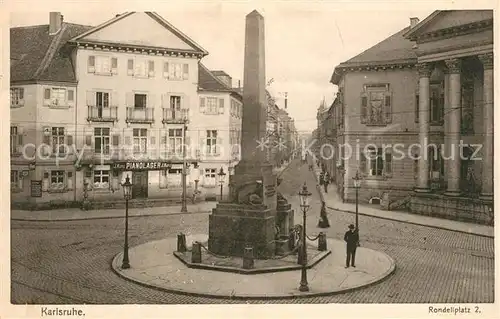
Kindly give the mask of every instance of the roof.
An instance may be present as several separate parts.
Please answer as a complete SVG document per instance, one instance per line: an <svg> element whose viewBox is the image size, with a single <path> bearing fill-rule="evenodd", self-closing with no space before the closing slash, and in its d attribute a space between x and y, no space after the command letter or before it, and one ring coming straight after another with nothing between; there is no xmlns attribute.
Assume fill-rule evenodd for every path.
<svg viewBox="0 0 500 319"><path fill-rule="evenodd" d="M403 29L375 45L347 61L340 64L341 67L350 66L364 66L371 65L390 64L395 62L408 61L416 61L417 57L413 49L414 43L403 36L411 27L407 27Z"/></svg>
<svg viewBox="0 0 500 319"><path fill-rule="evenodd" d="M208 52L198 44L186 35L176 28L170 23L158 14L155 12L143 12L163 26L165 28L187 43L193 50L201 53L204 55L208 55ZM110 25L131 15L137 12L127 12L125 13L116 15L115 17L83 33L76 36L69 41L73 42L86 42L81 39L87 36Z"/></svg>
<svg viewBox="0 0 500 319"><path fill-rule="evenodd" d="M93 28L89 26L67 23L63 22L61 31L54 35L49 35L49 25L43 25L24 27L10 28L11 74L11 82L28 81L49 81L76 82L76 78L70 55L64 52L64 46L68 40Z"/></svg>
<svg viewBox="0 0 500 319"><path fill-rule="evenodd" d="M339 81L343 73L343 68L356 67L383 66L396 64L417 63L417 57L413 48L415 43L403 36L409 31L410 27L408 26L354 57L340 64L335 68L330 81L335 84Z"/></svg>
<svg viewBox="0 0 500 319"><path fill-rule="evenodd" d="M198 80L198 89L201 91L224 92L229 92L239 99L243 98L238 91L239 90L228 87L225 83L218 79L216 75L207 68L201 63L199 63Z"/></svg>
<svg viewBox="0 0 500 319"><path fill-rule="evenodd" d="M212 70L211 73L216 76L228 76L230 75L225 72L226 71L218 70Z"/></svg>

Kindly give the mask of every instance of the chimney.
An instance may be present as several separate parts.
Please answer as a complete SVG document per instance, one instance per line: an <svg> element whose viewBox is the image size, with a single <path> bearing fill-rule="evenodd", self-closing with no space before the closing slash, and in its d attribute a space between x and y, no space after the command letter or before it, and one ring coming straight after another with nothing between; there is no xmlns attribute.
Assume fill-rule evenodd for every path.
<svg viewBox="0 0 500 319"><path fill-rule="evenodd" d="M50 16L49 33L50 35L54 35L58 33L62 27L63 17L60 12L50 12Z"/></svg>
<svg viewBox="0 0 500 319"><path fill-rule="evenodd" d="M413 18L410 18L410 27L411 29L415 27L419 22L419 18L415 17L411 17Z"/></svg>

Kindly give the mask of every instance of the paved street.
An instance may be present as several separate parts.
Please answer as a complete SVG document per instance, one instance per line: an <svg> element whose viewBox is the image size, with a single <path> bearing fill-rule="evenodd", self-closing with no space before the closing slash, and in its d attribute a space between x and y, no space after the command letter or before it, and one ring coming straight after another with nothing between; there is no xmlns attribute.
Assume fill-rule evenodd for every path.
<svg viewBox="0 0 500 319"><path fill-rule="evenodd" d="M173 303L241 303L242 301L203 298L172 294L138 286L117 277L110 269L111 259L122 249L123 237L123 219L107 219L51 222L12 221L12 303ZM383 251L396 260L396 271L390 278L372 287L340 295L287 300L251 300L252 303L368 303L461 303L494 302L494 257L493 239L484 237L365 216L360 216L361 246ZM183 230L186 234L208 232L208 214L190 214L186 215L168 215L130 218L130 245L136 245L174 235ZM297 193L302 183L306 180L313 194L313 207L309 213L308 232L311 236L320 230L316 227L319 214L319 196L315 190L315 181L307 166L299 164L297 160L284 172L281 190L284 194L294 196L293 205L297 207ZM354 221L353 214L331 211L328 216L332 227L326 230L328 237L341 238L348 224ZM300 223L300 215L297 211L295 223Z"/></svg>

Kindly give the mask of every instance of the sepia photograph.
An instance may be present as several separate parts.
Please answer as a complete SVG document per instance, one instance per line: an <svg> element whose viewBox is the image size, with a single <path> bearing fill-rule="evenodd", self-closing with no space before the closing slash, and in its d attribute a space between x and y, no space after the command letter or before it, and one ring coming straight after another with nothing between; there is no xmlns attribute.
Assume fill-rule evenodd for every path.
<svg viewBox="0 0 500 319"><path fill-rule="evenodd" d="M494 203L494 29L495 3L477 8L406 4L393 9L389 3L341 7L340 1L308 2L167 2L141 10L121 10L104 1L76 5L36 5L38 12L19 5L7 9L2 38L2 88L5 92L4 122L10 126L10 140L5 142L5 172L10 165L10 188L5 196L4 222L7 278L2 278L7 303L16 313L4 317L118 317L119 306L136 305L235 305L220 312L226 316L239 305L278 304L330 305L347 311L349 305L422 305L417 312L406 312L406 316L499 316L495 298ZM113 312L95 312L89 305L115 306ZM162 308L149 314L154 317L174 316ZM362 317L361 313L350 311L342 316ZM132 314L122 308L124 318Z"/></svg>

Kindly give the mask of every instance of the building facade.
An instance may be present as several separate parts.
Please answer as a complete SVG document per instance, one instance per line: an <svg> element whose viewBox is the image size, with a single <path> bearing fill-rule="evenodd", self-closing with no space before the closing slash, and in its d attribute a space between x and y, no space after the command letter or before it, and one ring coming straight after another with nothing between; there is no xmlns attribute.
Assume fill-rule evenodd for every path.
<svg viewBox="0 0 500 319"><path fill-rule="evenodd" d="M120 186L127 175L133 183L132 197L137 200L174 198L178 201L182 192L182 177L184 160L186 164L187 195L191 196L195 189L200 190L203 198L212 196L217 177L213 175L222 166L226 173L234 162L231 153L220 157L223 143L230 144L232 136L226 127L238 128L238 118L233 111L241 107L241 96L235 94L198 62L209 53L154 12L131 12L122 14L96 27L78 25L64 22L60 13L51 12L49 25L11 29L11 199L13 206L24 205L32 208L77 205L85 198L94 203L120 201L124 198ZM217 116L207 114L212 107L212 99L216 100ZM215 88L210 81L219 83L224 89Z"/></svg>
<svg viewBox="0 0 500 319"><path fill-rule="evenodd" d="M422 22L411 18L410 26L355 57L336 67L331 82L337 86L341 99L337 113L340 121L337 132L337 143L350 145L353 150L353 156L347 156L340 150L343 160L336 173L344 172L341 195L345 201L352 201L354 197L353 178L357 172L363 176L363 190L360 194L360 199L365 202L377 203L381 201L387 209L397 209L404 206L416 213L483 222L490 222L493 190L492 166L493 104L492 69L493 36L492 32L493 14L491 10L472 10L468 11L436 11ZM473 155L484 159L474 160ZM415 144L422 147L410 147Z"/></svg>

